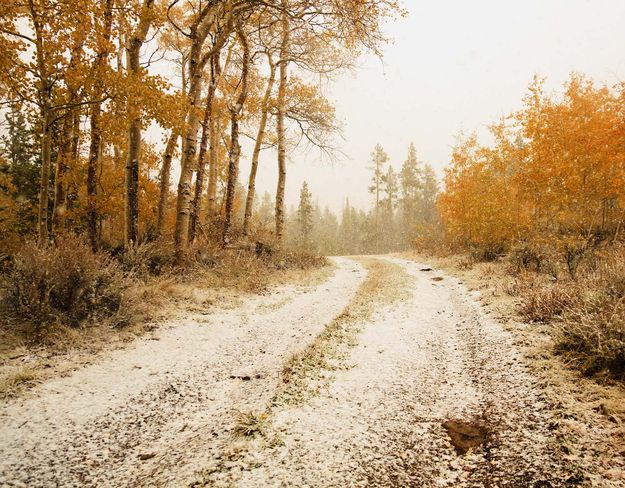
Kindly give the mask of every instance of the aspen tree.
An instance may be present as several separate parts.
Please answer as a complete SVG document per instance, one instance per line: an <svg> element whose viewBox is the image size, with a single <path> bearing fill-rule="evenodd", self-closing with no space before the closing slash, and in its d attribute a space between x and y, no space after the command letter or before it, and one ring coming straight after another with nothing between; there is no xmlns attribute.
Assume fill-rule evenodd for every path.
<svg viewBox="0 0 625 488"><path fill-rule="evenodd" d="M162 165L159 175L159 200L157 212L157 236L162 236L164 231L165 223L165 217L169 192L171 170L173 155L179 139L179 133L177 128L174 128L167 140L166 146L163 155Z"/></svg>
<svg viewBox="0 0 625 488"><path fill-rule="evenodd" d="M93 65L93 71L96 77L94 85L90 115L90 145L88 157L87 176L87 225L89 241L93 250L98 248L98 235L97 226L98 220L97 201L97 172L101 162L102 137L100 124L101 112L101 98L105 87L101 79L103 68L107 64L110 53L110 46L113 18L113 0L106 0L104 4L102 33L97 53Z"/></svg>
<svg viewBox="0 0 625 488"><path fill-rule="evenodd" d="M189 239L189 224L192 196L191 185L193 173L197 168L197 136L200 122L199 117L201 98L201 90L205 67L215 53L220 50L229 37L232 30L235 13L232 0L225 0L222 5L217 2L208 2L202 6L191 22L187 35L191 42L189 61L187 98L189 105L182 143L181 172L179 180L176 207L176 222L174 232L174 239L177 258L182 259L187 250ZM211 31L216 33L215 43L205 52L204 44Z"/></svg>
<svg viewBox="0 0 625 488"><path fill-rule="evenodd" d="M125 215L124 246L128 247L138 242L138 218L139 204L138 200L141 141L141 126L142 128L140 101L138 95L129 95L128 108L130 115L130 122L128 132L128 140L125 176ZM153 21L154 11L153 13L154 0L144 0L140 11L138 24L129 35L125 46L126 60L126 67L134 83L139 83L142 73L142 68L140 64L140 57L141 49L144 44Z"/></svg>
<svg viewBox="0 0 625 488"><path fill-rule="evenodd" d="M241 74L240 89L239 94L234 103L230 105L229 109L231 117L231 123L230 150L228 168L228 175L225 202L225 210L223 234L223 243L226 245L230 243L230 233L232 222L235 186L237 181L241 148L239 140L239 118L248 94L248 82L250 59L250 51L247 36L241 23L236 27L237 37L242 49Z"/></svg>
<svg viewBox="0 0 625 488"><path fill-rule="evenodd" d="M250 223L254 204L255 192L255 185L260 154L265 135L266 128L268 120L270 105L270 100L273 88L275 82L276 66L273 61L271 53L267 51L267 61L270 70L264 95L261 106L261 115L255 140L250 169L244 215L243 228L243 233L247 236L250 231Z"/></svg>
<svg viewBox="0 0 625 488"><path fill-rule="evenodd" d="M277 113L276 117L277 131L278 173L278 178L276 192L275 227L275 234L277 246L281 247L284 236L285 212L284 198L286 182L286 132L285 123L286 101L286 93L288 77L288 66L290 42L290 31L288 9L288 0L281 0L281 24L282 34L280 46L279 75L279 81L277 101Z"/></svg>

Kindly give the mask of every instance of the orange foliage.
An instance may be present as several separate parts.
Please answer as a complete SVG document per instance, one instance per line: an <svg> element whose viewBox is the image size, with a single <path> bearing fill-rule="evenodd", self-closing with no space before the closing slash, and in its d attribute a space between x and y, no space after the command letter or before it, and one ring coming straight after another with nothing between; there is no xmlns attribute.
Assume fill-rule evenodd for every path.
<svg viewBox="0 0 625 488"><path fill-rule="evenodd" d="M596 239L617 235L623 225L625 202L625 123L624 110L625 90L622 85L613 90L604 86L598 87L590 80L574 73L566 84L563 95L558 99L544 94L542 80L534 79L522 109L490 129L496 141L491 147L480 146L475 136L469 137L454 148L451 165L446 172L445 190L437 202L449 244L461 247L475 247L493 252L503 251L516 241L535 242L546 240L562 242Z"/></svg>

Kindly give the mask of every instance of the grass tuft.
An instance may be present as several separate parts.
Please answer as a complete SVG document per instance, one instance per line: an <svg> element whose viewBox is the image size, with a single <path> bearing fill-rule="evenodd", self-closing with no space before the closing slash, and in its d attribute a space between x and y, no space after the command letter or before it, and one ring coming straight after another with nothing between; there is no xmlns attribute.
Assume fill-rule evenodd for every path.
<svg viewBox="0 0 625 488"><path fill-rule="evenodd" d="M235 436L244 437L254 437L258 435L265 437L268 433L270 428L270 414L267 412L258 413L250 412L239 412L236 418L236 423L233 432Z"/></svg>

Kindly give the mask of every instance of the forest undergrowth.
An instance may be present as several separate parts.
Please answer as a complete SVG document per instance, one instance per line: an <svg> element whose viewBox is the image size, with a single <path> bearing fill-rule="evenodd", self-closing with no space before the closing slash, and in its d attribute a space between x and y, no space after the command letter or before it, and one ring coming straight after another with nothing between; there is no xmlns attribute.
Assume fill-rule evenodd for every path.
<svg viewBox="0 0 625 488"><path fill-rule="evenodd" d="M580 261L575 273L571 275L564 259L552 249L537 253L530 253L528 249L518 249L492 260L481 259L474 254L462 253L434 254L425 252L411 257L441 268L460 279L473 290L479 292L479 299L489 312L513 332L521 349L529 359L528 363L544 387L553 404L576 415L579 420L590 414L599 413L608 421L618 425L625 419L623 373L625 342L624 330L623 291L625 259L625 246L614 244L588 251Z"/></svg>
<svg viewBox="0 0 625 488"><path fill-rule="evenodd" d="M212 306L233 306L248 294L263 294L272 286L283 283L300 283L313 284L324 279L332 271L329 262L323 257L302 251L275 251L269 247L225 249L217 242L200 241L183 263L177 261L173 248L158 242L145 243L123 251L92 251L86 242L76 236L67 236L46 247L28 243L11 258L4 261L0 270L0 362L0 396L11 396L62 368L73 369L74 361L64 365L54 359L78 353L81 361L91 361L95 354L106 348L120 346L154 329L164 320L196 312L204 312Z"/></svg>

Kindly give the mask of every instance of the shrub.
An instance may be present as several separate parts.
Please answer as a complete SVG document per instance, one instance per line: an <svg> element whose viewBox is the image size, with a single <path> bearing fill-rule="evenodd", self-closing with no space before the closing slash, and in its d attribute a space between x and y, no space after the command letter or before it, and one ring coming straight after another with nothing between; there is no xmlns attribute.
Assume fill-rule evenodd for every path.
<svg viewBox="0 0 625 488"><path fill-rule="evenodd" d="M511 250L510 259L517 273L522 270L528 270L540 272L543 264L543 254L535 247L523 243L522 245L516 246Z"/></svg>
<svg viewBox="0 0 625 488"><path fill-rule="evenodd" d="M622 299L618 301L604 301L600 304L591 305L587 304L584 308L571 311L561 325L557 338L557 351L568 356L572 361L576 363L582 372L587 375L607 372L620 379L625 379L625 305Z"/></svg>
<svg viewBox="0 0 625 488"><path fill-rule="evenodd" d="M505 248L503 245L495 243L491 244L490 243L477 246L472 246L470 249L470 256L477 262L494 262L499 258L505 255Z"/></svg>
<svg viewBox="0 0 625 488"><path fill-rule="evenodd" d="M159 276L172 267L175 263L175 255L173 246L162 243L163 242L155 242L143 243L132 246L128 249L122 250L115 256L120 265L122 270L127 273L142 278L150 276Z"/></svg>
<svg viewBox="0 0 625 488"><path fill-rule="evenodd" d="M583 291L573 283L557 283L550 285L546 285L539 287L529 287L524 290L521 295L521 301L517 307L520 315L528 322L549 322L554 319L562 316L565 310L580 300L580 293Z"/></svg>
<svg viewBox="0 0 625 488"><path fill-rule="evenodd" d="M268 257L278 269L300 269L302 270L321 267L327 265L327 258L311 252L298 250L300 251L290 251L279 254L272 254Z"/></svg>
<svg viewBox="0 0 625 488"><path fill-rule="evenodd" d="M557 335L557 348L559 352L566 355L577 364L584 373L591 374L607 372L621 379L625 378L625 248L619 244L603 251L595 270L590 274L580 278L580 285L585 288L584 300L569 309L565 314Z"/></svg>
<svg viewBox="0 0 625 488"><path fill-rule="evenodd" d="M4 308L16 318L32 325L37 334L52 323L59 323L76 328L86 322L114 315L120 310L125 283L118 265L109 257L102 253L95 253L82 241L74 237L64 237L57 240L56 244L40 247L32 243L25 245L15 257L9 268L3 273L1 281Z"/></svg>

